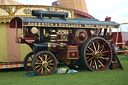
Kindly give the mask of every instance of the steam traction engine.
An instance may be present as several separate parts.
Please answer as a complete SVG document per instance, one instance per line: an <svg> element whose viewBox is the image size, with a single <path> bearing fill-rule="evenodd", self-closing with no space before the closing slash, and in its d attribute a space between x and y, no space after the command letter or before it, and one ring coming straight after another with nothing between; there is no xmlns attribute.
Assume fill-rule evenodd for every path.
<svg viewBox="0 0 128 85"><path fill-rule="evenodd" d="M110 29L113 28L118 28L118 24L114 22L108 21L100 21L96 19L77 18L71 19L66 19L68 15L67 13L63 12L52 12L36 10L33 10L32 13L33 16L37 16L35 18L31 18L17 17L13 18L10 23L10 28L15 28L16 32L16 42L19 43L25 43L29 45L33 51L27 54L24 60L24 66L26 71L28 71L32 70L38 75L48 75L53 73L56 68L57 64L57 62L64 61L64 62L68 67L73 69L84 68L93 71L99 71L107 69L110 65L112 61L113 55L113 53L111 47L111 34Z"/></svg>

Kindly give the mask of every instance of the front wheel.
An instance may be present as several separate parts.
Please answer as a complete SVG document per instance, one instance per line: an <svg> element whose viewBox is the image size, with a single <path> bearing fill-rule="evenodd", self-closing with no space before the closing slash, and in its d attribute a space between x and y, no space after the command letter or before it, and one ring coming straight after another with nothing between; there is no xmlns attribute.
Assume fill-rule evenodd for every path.
<svg viewBox="0 0 128 85"><path fill-rule="evenodd" d="M36 53L32 61L32 67L34 72L38 75L48 75L52 74L55 70L57 65L57 61L54 55L55 54L50 53L52 52L44 51L40 51L42 52L38 52L37 55Z"/></svg>
<svg viewBox="0 0 128 85"><path fill-rule="evenodd" d="M82 48L82 53L81 51L82 55L81 53L82 57L82 60L85 68L86 68L92 71L99 71L107 69L110 65L112 60L112 52L111 47L108 42L104 39L100 37L93 37L95 38L91 38L85 42Z"/></svg>

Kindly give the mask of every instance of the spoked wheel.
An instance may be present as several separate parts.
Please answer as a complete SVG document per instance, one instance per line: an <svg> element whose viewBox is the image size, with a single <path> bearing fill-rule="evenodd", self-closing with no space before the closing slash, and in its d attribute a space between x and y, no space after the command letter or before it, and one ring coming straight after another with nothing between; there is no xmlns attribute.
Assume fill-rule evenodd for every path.
<svg viewBox="0 0 128 85"><path fill-rule="evenodd" d="M52 52L44 51L40 51L42 52L38 52L34 57L32 61L32 67L34 72L38 75L48 75L53 73L56 68L57 64L57 61L54 55L55 54L50 53Z"/></svg>
<svg viewBox="0 0 128 85"><path fill-rule="evenodd" d="M33 54L35 53L31 52L27 54L24 59L24 69L27 71L31 71L32 69L32 65L31 65L33 57Z"/></svg>
<svg viewBox="0 0 128 85"><path fill-rule="evenodd" d="M112 59L112 52L111 48L109 44L105 39L99 37L95 37L93 38L92 38L86 41L83 46L82 49L82 55L81 53L82 57L83 63L85 67L86 68L93 71L99 71L107 69L111 63Z"/></svg>

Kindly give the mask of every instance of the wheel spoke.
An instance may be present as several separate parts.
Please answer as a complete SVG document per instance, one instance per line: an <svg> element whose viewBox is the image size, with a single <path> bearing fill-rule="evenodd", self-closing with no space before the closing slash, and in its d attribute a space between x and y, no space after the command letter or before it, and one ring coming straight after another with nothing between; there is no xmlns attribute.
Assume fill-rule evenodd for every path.
<svg viewBox="0 0 128 85"><path fill-rule="evenodd" d="M92 55L92 53L86 53L86 55Z"/></svg>
<svg viewBox="0 0 128 85"><path fill-rule="evenodd" d="M97 66L99 69L99 64L98 59L97 57Z"/></svg>
<svg viewBox="0 0 128 85"><path fill-rule="evenodd" d="M96 50L96 46L95 46L94 42L92 42L95 52Z"/></svg>
<svg viewBox="0 0 128 85"><path fill-rule="evenodd" d="M93 52L95 51L93 50L88 46L89 49Z"/></svg>
<svg viewBox="0 0 128 85"><path fill-rule="evenodd" d="M42 56L41 58L39 55L40 60L43 62Z"/></svg>
<svg viewBox="0 0 128 85"><path fill-rule="evenodd" d="M100 44L98 43L97 43L98 44L98 48L97 50L98 52L100 48Z"/></svg>
<svg viewBox="0 0 128 85"><path fill-rule="evenodd" d="M36 64L40 64L41 65L43 63L34 63Z"/></svg>
<svg viewBox="0 0 128 85"><path fill-rule="evenodd" d="M100 53L105 49L102 48L99 53Z"/></svg>
<svg viewBox="0 0 128 85"><path fill-rule="evenodd" d="M92 57L88 60L86 61L89 61L93 59L94 57L95 56Z"/></svg>
<svg viewBox="0 0 128 85"><path fill-rule="evenodd" d="M53 67L49 66L47 66L51 69Z"/></svg>
<svg viewBox="0 0 128 85"><path fill-rule="evenodd" d="M96 69L98 69L97 66L97 64L95 60L95 65Z"/></svg>
<svg viewBox="0 0 128 85"><path fill-rule="evenodd" d="M36 61L41 62L41 60L38 60L36 57Z"/></svg>
<svg viewBox="0 0 128 85"><path fill-rule="evenodd" d="M88 46L92 46L90 47L93 48L92 43Z"/></svg>
<svg viewBox="0 0 128 85"><path fill-rule="evenodd" d="M47 61L52 57L47 57L49 58L45 61Z"/></svg>
<svg viewBox="0 0 128 85"><path fill-rule="evenodd" d="M90 65L91 67L92 61L91 59Z"/></svg>
<svg viewBox="0 0 128 85"><path fill-rule="evenodd" d="M97 61L100 63L104 68L104 66L100 61L100 60Z"/></svg>
<svg viewBox="0 0 128 85"><path fill-rule="evenodd" d="M49 63L53 61L54 60L50 60L50 61L47 62Z"/></svg>
<svg viewBox="0 0 128 85"><path fill-rule="evenodd" d="M104 52L99 52L102 53L106 53L110 51L102 51Z"/></svg>
<svg viewBox="0 0 128 85"><path fill-rule="evenodd" d="M48 64L51 65L55 65L52 63Z"/></svg>
<svg viewBox="0 0 128 85"><path fill-rule="evenodd" d="M105 43L99 48L101 49L105 44Z"/></svg>
<svg viewBox="0 0 128 85"><path fill-rule="evenodd" d="M46 67L45 67L49 73L50 70Z"/></svg>
<svg viewBox="0 0 128 85"><path fill-rule="evenodd" d="M101 62L102 63L104 64L103 60L100 58L99 59Z"/></svg>
<svg viewBox="0 0 128 85"><path fill-rule="evenodd" d="M92 52L87 49L87 50L89 53Z"/></svg>
<svg viewBox="0 0 128 85"><path fill-rule="evenodd" d="M42 68L44 67L40 67L38 70L37 68L38 72L40 72L41 68Z"/></svg>
<svg viewBox="0 0 128 85"><path fill-rule="evenodd" d="M101 56L100 58L105 59L105 58Z"/></svg>
<svg viewBox="0 0 128 85"><path fill-rule="evenodd" d="M94 65L96 59L94 59L92 66Z"/></svg>
<svg viewBox="0 0 128 85"><path fill-rule="evenodd" d="M86 59L87 59L91 56L87 56Z"/></svg>
<svg viewBox="0 0 128 85"><path fill-rule="evenodd" d="M47 59L47 54L43 56L45 56L45 62Z"/></svg>
<svg viewBox="0 0 128 85"><path fill-rule="evenodd" d="M43 72L43 66L41 72L42 74Z"/></svg>
<svg viewBox="0 0 128 85"><path fill-rule="evenodd" d="M103 55L102 53L102 56L106 56L108 55Z"/></svg>
<svg viewBox="0 0 128 85"><path fill-rule="evenodd" d="M40 65L37 65L36 68L40 67Z"/></svg>

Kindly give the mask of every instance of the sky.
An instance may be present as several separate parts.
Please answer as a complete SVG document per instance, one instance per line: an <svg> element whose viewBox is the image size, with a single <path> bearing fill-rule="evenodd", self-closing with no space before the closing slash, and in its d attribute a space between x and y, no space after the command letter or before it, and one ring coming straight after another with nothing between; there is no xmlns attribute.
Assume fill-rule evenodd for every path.
<svg viewBox="0 0 128 85"><path fill-rule="evenodd" d="M87 6L88 12L88 13L97 19L102 20L100 21L104 21L104 20L106 16L111 17L111 21L114 21L120 23L128 22L128 0L85 0ZM55 0L14 0L23 4L36 5L44 5L51 6L52 2L57 1Z"/></svg>

